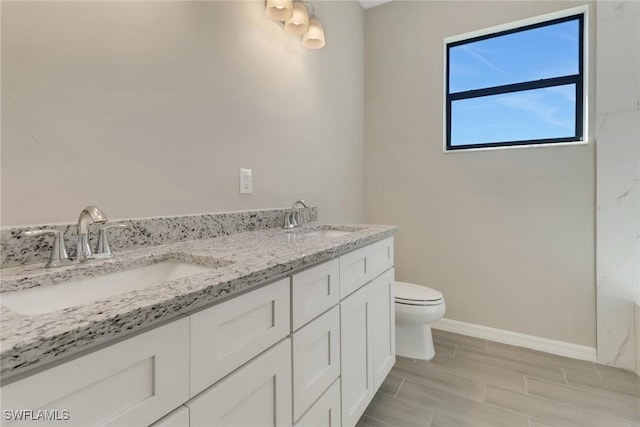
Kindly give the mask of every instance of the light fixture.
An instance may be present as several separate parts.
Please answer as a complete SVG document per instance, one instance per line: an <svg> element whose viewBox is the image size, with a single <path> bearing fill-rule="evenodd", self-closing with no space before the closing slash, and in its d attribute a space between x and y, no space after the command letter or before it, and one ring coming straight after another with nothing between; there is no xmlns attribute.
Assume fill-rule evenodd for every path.
<svg viewBox="0 0 640 427"><path fill-rule="evenodd" d="M266 9L266 14L274 20L279 21L285 21L291 18L293 11L292 0L267 0Z"/></svg>
<svg viewBox="0 0 640 427"><path fill-rule="evenodd" d="M293 12L291 18L285 22L284 26L285 30L293 34L298 35L303 35L308 31L309 27L309 16L305 6L303 2L298 0L293 2Z"/></svg>
<svg viewBox="0 0 640 427"><path fill-rule="evenodd" d="M302 0L287 1L283 0L266 0L266 14L274 20L279 22L283 26L286 31L296 35L302 35L302 43L305 48L310 49L318 49L325 46L325 41L324 30L316 15L313 7L309 2ZM307 7L312 11L309 15Z"/></svg>
<svg viewBox="0 0 640 427"><path fill-rule="evenodd" d="M314 15L309 22L309 28L308 32L303 35L303 41L302 39L303 46L309 49L318 49L324 47L325 43L324 30L321 24L318 19Z"/></svg>

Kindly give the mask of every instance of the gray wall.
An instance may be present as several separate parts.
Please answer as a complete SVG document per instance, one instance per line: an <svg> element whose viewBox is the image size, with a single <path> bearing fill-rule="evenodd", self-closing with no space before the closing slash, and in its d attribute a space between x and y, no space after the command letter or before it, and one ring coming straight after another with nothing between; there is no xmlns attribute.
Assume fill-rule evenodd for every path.
<svg viewBox="0 0 640 427"><path fill-rule="evenodd" d="M356 221L363 220L363 37L364 11L357 2L313 2L326 33L327 47L316 52L303 49L299 37L287 34L264 14L264 2L2 2L2 226L74 221L86 204L97 204L112 219L288 206L303 197L319 207L321 220ZM254 195L240 197L238 172L241 167L254 169Z"/></svg>
<svg viewBox="0 0 640 427"><path fill-rule="evenodd" d="M576 6L582 3L566 2L409 2L397 1L366 11L365 26L365 208L367 222L396 223L401 227L396 239L397 279L426 285L443 291L447 306L446 318L592 347L596 344L594 251L595 193L594 142L578 146L525 148L475 152L443 153L443 38ZM593 99L595 82L593 60L590 69L590 94ZM591 24L595 23L595 9L591 7ZM595 44L592 36L590 53L592 60Z"/></svg>

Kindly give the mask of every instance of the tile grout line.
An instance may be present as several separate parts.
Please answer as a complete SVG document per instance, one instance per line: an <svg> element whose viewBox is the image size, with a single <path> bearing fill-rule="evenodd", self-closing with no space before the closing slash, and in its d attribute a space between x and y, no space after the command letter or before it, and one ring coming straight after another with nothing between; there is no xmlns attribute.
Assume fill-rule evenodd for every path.
<svg viewBox="0 0 640 427"><path fill-rule="evenodd" d="M530 398L544 401L551 402L564 406L570 407L576 409L587 410L600 415L607 415L621 420L626 422L627 420L622 418L606 414L601 412L578 406L574 404L556 400L554 398L536 395L526 395L520 392L513 391L509 390L510 392L526 396ZM497 408L514 413L520 414L528 417L529 418L532 416L527 413L518 411L513 409L504 407L497 403L484 403Z"/></svg>
<svg viewBox="0 0 640 427"><path fill-rule="evenodd" d="M627 403L633 403L637 402L637 399L632 399L636 396L628 396L612 391L596 389L589 387L580 386L580 384L576 385L568 384L567 387L570 390L580 392L584 392L594 394L613 399L620 402Z"/></svg>
<svg viewBox="0 0 640 427"><path fill-rule="evenodd" d="M593 361L592 363L594 368L596 372L600 378L603 378L602 375L598 369L595 363Z"/></svg>
<svg viewBox="0 0 640 427"><path fill-rule="evenodd" d="M502 411L509 412L509 413L519 415L525 417L529 417L530 415L526 413L513 409L501 406L498 404L485 402L483 403L489 407L496 408ZM520 393L518 392L513 392L516 393Z"/></svg>
<svg viewBox="0 0 640 427"><path fill-rule="evenodd" d="M607 416L613 418L629 423L629 420L622 417L623 416L618 414L614 415L609 413L603 412L597 409L592 409L588 407L582 406L580 404L572 403L565 401L558 400L554 398L546 396L538 395L533 395L527 394L527 396L531 398L549 402L552 402L560 405L591 412L595 414ZM499 404L488 403L489 405L513 412L530 416L530 415L500 406ZM510 390L510 392L518 394L522 394L522 393ZM573 389L579 391L582 389ZM571 386L567 387L571 390Z"/></svg>
<svg viewBox="0 0 640 427"><path fill-rule="evenodd" d="M361 418L365 416L371 419L379 422L383 424L383 425L387 425L391 426L392 424L374 417L370 415L364 414L363 414Z"/></svg>
<svg viewBox="0 0 640 427"><path fill-rule="evenodd" d="M431 425L435 417L435 411L429 411L430 413L430 417L429 422L426 427L431 427Z"/></svg>
<svg viewBox="0 0 640 427"><path fill-rule="evenodd" d="M405 382L405 378L402 378L402 381L396 392L394 396L394 398L398 398L397 397L401 389Z"/></svg>

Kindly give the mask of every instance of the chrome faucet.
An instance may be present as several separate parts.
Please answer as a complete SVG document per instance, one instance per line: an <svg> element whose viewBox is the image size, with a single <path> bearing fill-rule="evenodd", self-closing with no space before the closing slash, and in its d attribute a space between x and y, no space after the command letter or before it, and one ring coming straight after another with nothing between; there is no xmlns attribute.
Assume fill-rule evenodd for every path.
<svg viewBox="0 0 640 427"><path fill-rule="evenodd" d="M92 205L85 208L81 213L79 217L77 229L76 260L81 261L93 258L93 253L89 244L89 225L92 223L105 223L107 219L106 215L97 207Z"/></svg>
<svg viewBox="0 0 640 427"><path fill-rule="evenodd" d="M305 209L311 207L303 200L296 200L292 206L290 212L286 213L285 216L283 228L287 229L291 229L296 227L301 224L299 213L296 209L298 205L302 205Z"/></svg>
<svg viewBox="0 0 640 427"><path fill-rule="evenodd" d="M52 234L54 237L54 241L49 260L46 265L47 268L59 267L69 265L72 263L68 256L64 240L64 235L62 231L53 229L45 229L41 230L31 230L21 233L25 236L30 237L37 237Z"/></svg>

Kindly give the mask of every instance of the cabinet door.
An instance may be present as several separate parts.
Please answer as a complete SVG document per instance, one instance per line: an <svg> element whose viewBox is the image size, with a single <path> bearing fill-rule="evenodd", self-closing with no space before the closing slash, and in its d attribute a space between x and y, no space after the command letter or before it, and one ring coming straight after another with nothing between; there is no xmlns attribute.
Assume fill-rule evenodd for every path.
<svg viewBox="0 0 640 427"><path fill-rule="evenodd" d="M190 397L192 397L242 365L289 334L290 328L290 297L289 278L276 282L199 312L190 316L190 354L191 366Z"/></svg>
<svg viewBox="0 0 640 427"><path fill-rule="evenodd" d="M340 314L338 306L332 309L293 334L292 340L293 350L293 397L294 423L311 405L335 380L340 374Z"/></svg>
<svg viewBox="0 0 640 427"><path fill-rule="evenodd" d="M372 317L373 327L371 328L374 334L373 341L374 384L376 390L378 389L388 374L395 363L395 329L394 268L388 270L375 279L367 286L371 288L371 304L373 316Z"/></svg>
<svg viewBox="0 0 640 427"><path fill-rule="evenodd" d="M334 259L296 274L292 275L292 330L296 330L332 307L339 302L339 259Z"/></svg>
<svg viewBox="0 0 640 427"><path fill-rule="evenodd" d="M259 427L264 426L283 427L292 426L291 361L291 339L285 340L231 374L186 403L190 411L190 427L209 427L222 426L226 427L243 426Z"/></svg>
<svg viewBox="0 0 640 427"><path fill-rule="evenodd" d="M342 426L355 426L362 414L373 397L375 392L374 381L374 369L372 361L373 347L371 325L372 307L370 297L371 290L370 286L365 286L340 302L341 318L341 384Z"/></svg>
<svg viewBox="0 0 640 427"><path fill-rule="evenodd" d="M188 353L188 318L183 318L36 374L1 388L3 410L31 410L68 411L68 420L55 423L66 427L79 426L147 426L183 403L188 397L189 360ZM12 426L35 425L46 425L40 420L6 423Z"/></svg>
<svg viewBox="0 0 640 427"><path fill-rule="evenodd" d="M338 378L331 386L313 405L295 425L295 427L340 427L340 421L341 417L340 410L340 381Z"/></svg>

